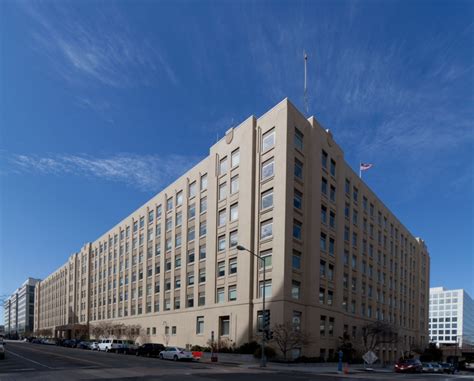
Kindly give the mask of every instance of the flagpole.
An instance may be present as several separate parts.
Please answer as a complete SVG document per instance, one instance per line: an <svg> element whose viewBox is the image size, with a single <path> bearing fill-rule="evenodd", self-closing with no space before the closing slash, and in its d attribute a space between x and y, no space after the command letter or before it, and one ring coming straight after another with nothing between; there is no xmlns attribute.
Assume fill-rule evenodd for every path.
<svg viewBox="0 0 474 381"><path fill-rule="evenodd" d="M360 161L359 166L359 176L361 180L362 171L361 166L362 163Z"/></svg>

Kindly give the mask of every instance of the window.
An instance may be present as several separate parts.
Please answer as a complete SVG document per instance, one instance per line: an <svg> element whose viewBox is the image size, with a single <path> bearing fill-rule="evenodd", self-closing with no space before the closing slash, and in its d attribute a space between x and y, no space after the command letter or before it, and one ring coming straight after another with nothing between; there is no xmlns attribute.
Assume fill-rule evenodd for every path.
<svg viewBox="0 0 474 381"><path fill-rule="evenodd" d="M331 210L330 212L330 216L329 223L331 228L335 229L335 212Z"/></svg>
<svg viewBox="0 0 474 381"><path fill-rule="evenodd" d="M206 280L206 270L207 269L203 268L199 270L199 283L204 283Z"/></svg>
<svg viewBox="0 0 474 381"><path fill-rule="evenodd" d="M303 139L304 137L302 133L296 128L295 127L294 143L295 147L301 151L303 151Z"/></svg>
<svg viewBox="0 0 474 381"><path fill-rule="evenodd" d="M336 198L336 190L335 186L331 185L330 188L330 200L334 202L335 202Z"/></svg>
<svg viewBox="0 0 474 381"><path fill-rule="evenodd" d="M220 160L219 165L219 175L221 175L227 172L227 157L224 157L224 158Z"/></svg>
<svg viewBox="0 0 474 381"><path fill-rule="evenodd" d="M235 301L237 298L237 286L235 285L231 285L233 286L229 286L228 291L228 300L231 301Z"/></svg>
<svg viewBox="0 0 474 381"><path fill-rule="evenodd" d="M321 222L325 224L327 223L327 207L323 205L321 205Z"/></svg>
<svg viewBox="0 0 474 381"><path fill-rule="evenodd" d="M269 160L268 160L262 164L261 175L261 180L264 180L273 176L274 174L274 160L273 158Z"/></svg>
<svg viewBox="0 0 474 381"><path fill-rule="evenodd" d="M336 176L336 163L332 158L330 161L330 173L332 176Z"/></svg>
<svg viewBox="0 0 474 381"><path fill-rule="evenodd" d="M296 178L303 179L303 163L297 159L295 159L294 170L294 175Z"/></svg>
<svg viewBox="0 0 474 381"><path fill-rule="evenodd" d="M319 291L319 303L321 304L325 304L325 290L324 288L320 288Z"/></svg>
<svg viewBox="0 0 474 381"><path fill-rule="evenodd" d="M203 335L204 333L204 317L202 316L198 316L196 319L196 334L199 335Z"/></svg>
<svg viewBox="0 0 474 381"><path fill-rule="evenodd" d="M188 234L187 236L188 242L193 241L195 238L195 228L196 227L192 226L188 228Z"/></svg>
<svg viewBox="0 0 474 381"><path fill-rule="evenodd" d="M225 226L226 222L226 211L227 210L223 209L219 211L218 216L218 227Z"/></svg>
<svg viewBox="0 0 474 381"><path fill-rule="evenodd" d="M172 242L171 238L166 238L165 245L165 247L167 251L171 250L172 246Z"/></svg>
<svg viewBox="0 0 474 381"><path fill-rule="evenodd" d="M334 292L330 290L328 290L327 295L327 305L331 306L333 305L334 297Z"/></svg>
<svg viewBox="0 0 474 381"><path fill-rule="evenodd" d="M298 299L300 298L301 284L299 281L293 280L292 283L292 289L291 294L293 299Z"/></svg>
<svg viewBox="0 0 474 381"><path fill-rule="evenodd" d="M301 210L302 209L302 205L303 195L301 192L296 189L294 189L294 207Z"/></svg>
<svg viewBox="0 0 474 381"><path fill-rule="evenodd" d="M238 203L234 203L236 204L231 205L230 210L230 221L232 222L237 220L238 218Z"/></svg>
<svg viewBox="0 0 474 381"><path fill-rule="evenodd" d="M205 305L205 293L206 292L203 291L199 292L198 297L198 306L202 306Z"/></svg>
<svg viewBox="0 0 474 381"><path fill-rule="evenodd" d="M233 151L231 155L231 167L233 168L239 165L240 161L240 153L239 149L237 149Z"/></svg>
<svg viewBox="0 0 474 381"><path fill-rule="evenodd" d="M188 261L186 262L190 263L194 263L195 261L195 254L194 249L190 249L188 252Z"/></svg>
<svg viewBox="0 0 474 381"><path fill-rule="evenodd" d="M218 264L217 269L218 267L217 273L218 277L226 276L225 275L225 261L219 261Z"/></svg>
<svg viewBox="0 0 474 381"><path fill-rule="evenodd" d="M261 194L261 210L263 210L269 208L273 206L273 189L268 190Z"/></svg>
<svg viewBox="0 0 474 381"><path fill-rule="evenodd" d="M238 231L236 230L231 232L230 231L229 238L229 247L232 248L237 246L238 244Z"/></svg>
<svg viewBox="0 0 474 381"><path fill-rule="evenodd" d="M194 272L191 272L187 274L187 282L188 286L190 286L194 285L195 281Z"/></svg>
<svg viewBox="0 0 474 381"><path fill-rule="evenodd" d="M299 251L293 250L292 259L292 268L294 269L298 269L298 271L301 267L301 254Z"/></svg>
<svg viewBox="0 0 474 381"><path fill-rule="evenodd" d="M181 235L179 232L177 235L176 233L175 240L175 247L180 247L182 243L182 240Z"/></svg>
<svg viewBox="0 0 474 381"><path fill-rule="evenodd" d="M353 187L353 198L354 202L357 202L358 200L358 189L355 187Z"/></svg>
<svg viewBox="0 0 474 381"><path fill-rule="evenodd" d="M326 326L326 316L322 315L321 314L320 321L320 336L325 336Z"/></svg>
<svg viewBox="0 0 474 381"><path fill-rule="evenodd" d="M207 231L207 226L206 221L202 221L204 222L201 222L200 227L200 237L202 237L206 235Z"/></svg>
<svg viewBox="0 0 474 381"><path fill-rule="evenodd" d="M195 196L196 194L196 182L192 182L189 186L189 197L191 198Z"/></svg>
<svg viewBox="0 0 474 381"><path fill-rule="evenodd" d="M218 237L218 251L224 251L226 247L225 239L225 235L222 235Z"/></svg>
<svg viewBox="0 0 474 381"><path fill-rule="evenodd" d="M260 281L259 284L259 296L262 297L264 291L265 293L265 297L269 297L272 296L272 281L270 280L265 280L265 286L263 281Z"/></svg>
<svg viewBox="0 0 474 381"><path fill-rule="evenodd" d="M179 289L181 286L181 281L180 277L175 277L175 289Z"/></svg>
<svg viewBox="0 0 474 381"><path fill-rule="evenodd" d="M216 302L219 303L223 303L225 300L225 294L224 287L222 287L217 289L217 295Z"/></svg>
<svg viewBox="0 0 474 381"><path fill-rule="evenodd" d="M202 213L206 211L207 209L207 197L202 197L200 200L200 213Z"/></svg>
<svg viewBox="0 0 474 381"><path fill-rule="evenodd" d="M200 185L201 191L206 190L207 188L208 182L207 178L207 174L203 174L200 179Z"/></svg>
<svg viewBox="0 0 474 381"><path fill-rule="evenodd" d="M188 219L191 219L195 217L195 204L192 204L188 206Z"/></svg>
<svg viewBox="0 0 474 381"><path fill-rule="evenodd" d="M206 245L200 245L199 250L199 259L201 260L206 258Z"/></svg>
<svg viewBox="0 0 474 381"><path fill-rule="evenodd" d="M322 278L326 277L326 261L322 260L320 260L320 277Z"/></svg>
<svg viewBox="0 0 474 381"><path fill-rule="evenodd" d="M181 256L179 255L178 254L175 258L175 268L181 267Z"/></svg>
<svg viewBox="0 0 474 381"><path fill-rule="evenodd" d="M352 221L353 219L353 224L356 225L358 224L358 214L357 210L353 209L353 216Z"/></svg>
<svg viewBox="0 0 474 381"><path fill-rule="evenodd" d="M329 317L328 331L328 335L331 336L333 336L334 330L334 323L335 319L333 317Z"/></svg>
<svg viewBox="0 0 474 381"><path fill-rule="evenodd" d="M345 193L348 195L350 195L350 180L346 178L345 181Z"/></svg>
<svg viewBox="0 0 474 381"><path fill-rule="evenodd" d="M271 148L275 145L275 130L273 129L264 134L262 140L262 152L264 152Z"/></svg>
<svg viewBox="0 0 474 381"><path fill-rule="evenodd" d="M328 189L327 191L328 184L327 179L323 177L322 176L321 189L321 193L325 195L327 195Z"/></svg>
<svg viewBox="0 0 474 381"><path fill-rule="evenodd" d="M166 229L167 232L172 230L172 217L168 217L167 216L166 221L165 225Z"/></svg>
<svg viewBox="0 0 474 381"><path fill-rule="evenodd" d="M229 274L236 274L237 272L237 258L231 258L229 261Z"/></svg>
<svg viewBox="0 0 474 381"><path fill-rule="evenodd" d="M326 151L322 150L321 154L322 166L323 168L327 168L327 165L328 155Z"/></svg>
<svg viewBox="0 0 474 381"><path fill-rule="evenodd" d="M183 201L183 193L184 192L180 191L176 194L176 206L178 206L182 205Z"/></svg>
<svg viewBox="0 0 474 381"><path fill-rule="evenodd" d="M293 225L293 237L300 240L302 239L302 223L296 220L294 220Z"/></svg>
<svg viewBox="0 0 474 381"><path fill-rule="evenodd" d="M273 222L272 220L268 220L261 223L260 234L260 235L261 240L267 239L272 237L273 227Z"/></svg>
<svg viewBox="0 0 474 381"><path fill-rule="evenodd" d="M154 219L154 210L150 210L148 214L148 223L152 223Z"/></svg>
<svg viewBox="0 0 474 381"><path fill-rule="evenodd" d="M219 201L224 200L226 198L227 194L227 187L226 182L224 182L219 185Z"/></svg>
<svg viewBox="0 0 474 381"><path fill-rule="evenodd" d="M262 266L262 262L265 264L265 268L268 268L272 266L272 251L270 250L269 250L262 252L260 255L263 261L260 261L259 262L259 267L261 270Z"/></svg>
<svg viewBox="0 0 474 381"><path fill-rule="evenodd" d="M327 235L325 233L321 232L320 237L320 248L322 251L326 251L327 249Z"/></svg>
<svg viewBox="0 0 474 381"><path fill-rule="evenodd" d="M177 226L181 226L182 224L182 212L177 212L179 213L176 213L175 221L175 225Z"/></svg>
<svg viewBox="0 0 474 381"><path fill-rule="evenodd" d="M334 239L330 237L329 240L329 255L334 256L335 254L335 241Z"/></svg>
<svg viewBox="0 0 474 381"><path fill-rule="evenodd" d="M238 175L231 177L230 189L230 193L233 194L234 194L239 191L239 179Z"/></svg>
<svg viewBox="0 0 474 381"><path fill-rule="evenodd" d="M230 320L229 316L221 316L220 318L219 316L220 324L220 328L219 326L221 336L228 336L230 331Z"/></svg>
<svg viewBox="0 0 474 381"><path fill-rule="evenodd" d="M161 204L157 206L156 211L156 215L157 219L161 218L162 212L162 206Z"/></svg>

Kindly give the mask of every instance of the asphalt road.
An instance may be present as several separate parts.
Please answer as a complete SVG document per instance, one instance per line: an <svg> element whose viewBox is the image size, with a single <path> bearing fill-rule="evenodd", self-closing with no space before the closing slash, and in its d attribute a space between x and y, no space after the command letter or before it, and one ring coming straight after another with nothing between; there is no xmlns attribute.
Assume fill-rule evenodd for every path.
<svg viewBox="0 0 474 381"><path fill-rule="evenodd" d="M9 342L6 347L6 360L0 360L0 380L94 380L98 379L121 380L149 380L172 381L190 380L203 381L235 381L239 380L278 381L294 380L299 381L334 381L351 379L364 380L375 380L398 379L406 381L416 381L430 379L441 381L449 381L461 378L474 380L469 376L417 375L402 375L390 373L380 374L371 374L359 373L348 375L338 375L329 370L317 373L307 373L302 369L283 368L278 369L275 365L270 364L266 370L245 366L191 362L178 362L125 355L27 343L15 343Z"/></svg>

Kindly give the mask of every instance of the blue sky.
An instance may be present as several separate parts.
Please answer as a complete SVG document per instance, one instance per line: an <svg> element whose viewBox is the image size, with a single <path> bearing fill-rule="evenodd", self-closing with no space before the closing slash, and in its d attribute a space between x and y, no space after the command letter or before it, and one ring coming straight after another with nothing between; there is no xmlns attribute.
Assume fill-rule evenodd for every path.
<svg viewBox="0 0 474 381"><path fill-rule="evenodd" d="M0 295L11 293L28 276L45 277L88 241L92 241L209 153L209 146L231 126L253 114L259 116L286 96L303 110L303 49L308 53L309 111L329 130L345 151L347 160L356 171L359 160L375 163L364 179L413 234L425 238L431 254L431 284L467 289L474 298L473 269L473 173L474 5L468 1L307 1L252 2L248 1L180 1L176 2L126 1L4 1L0 2L0 212Z"/></svg>

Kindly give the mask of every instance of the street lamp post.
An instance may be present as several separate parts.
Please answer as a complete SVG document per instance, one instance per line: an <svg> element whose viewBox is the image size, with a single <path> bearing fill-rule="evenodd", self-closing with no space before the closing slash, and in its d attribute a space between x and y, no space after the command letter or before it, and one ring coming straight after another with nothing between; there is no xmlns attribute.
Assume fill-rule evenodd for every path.
<svg viewBox="0 0 474 381"><path fill-rule="evenodd" d="M266 281L265 274L266 276L265 259L248 249L241 245L237 245L237 250L242 251L246 251L248 252L261 261L261 263L263 270L263 275L262 298L262 329L261 352L261 362L260 367L266 367L265 348L266 321L265 299ZM259 290L258 275L257 277L257 285Z"/></svg>

